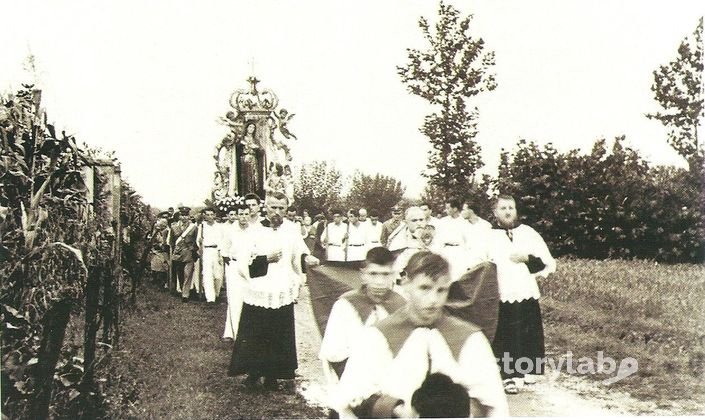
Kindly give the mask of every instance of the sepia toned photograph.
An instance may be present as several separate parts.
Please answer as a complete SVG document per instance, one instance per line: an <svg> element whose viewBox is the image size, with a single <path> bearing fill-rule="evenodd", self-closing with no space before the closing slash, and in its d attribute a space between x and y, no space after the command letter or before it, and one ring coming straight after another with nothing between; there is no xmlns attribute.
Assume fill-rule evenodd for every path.
<svg viewBox="0 0 705 420"><path fill-rule="evenodd" d="M135 1L3 1L0 65L0 415L4 419L253 419L705 416L705 195L703 2L698 0L387 0Z"/></svg>

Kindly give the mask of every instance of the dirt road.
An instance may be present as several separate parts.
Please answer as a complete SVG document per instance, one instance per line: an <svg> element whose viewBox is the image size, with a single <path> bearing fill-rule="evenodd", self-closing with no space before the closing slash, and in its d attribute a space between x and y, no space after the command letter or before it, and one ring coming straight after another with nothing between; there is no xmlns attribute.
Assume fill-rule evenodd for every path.
<svg viewBox="0 0 705 420"><path fill-rule="evenodd" d="M660 407L653 403L637 400L623 393L614 392L599 383L586 379L548 371L537 384L522 388L519 394L508 396L511 415L531 417L538 416L568 416L587 415L604 416L648 414L653 415L674 415L691 412L693 407L675 404ZM302 379L299 384L299 391L311 404L322 405L326 392L320 363L317 358L317 352L320 345L320 336L315 326L313 314L307 292L304 290L296 308L296 321L299 363L299 373Z"/></svg>

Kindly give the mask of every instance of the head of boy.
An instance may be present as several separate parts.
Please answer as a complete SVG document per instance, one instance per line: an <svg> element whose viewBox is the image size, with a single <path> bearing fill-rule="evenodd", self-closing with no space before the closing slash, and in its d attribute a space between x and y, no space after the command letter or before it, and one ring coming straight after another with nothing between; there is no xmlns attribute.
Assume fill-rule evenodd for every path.
<svg viewBox="0 0 705 420"><path fill-rule="evenodd" d="M496 200L494 208L494 215L498 223L503 227L509 228L514 226L518 218L515 199L509 195L499 195Z"/></svg>
<svg viewBox="0 0 705 420"><path fill-rule="evenodd" d="M396 275L394 268L395 257L387 248L381 247L376 247L369 250L361 270L362 278L367 296L375 303L380 303L387 299L390 291L395 283Z"/></svg>
<svg viewBox="0 0 705 420"><path fill-rule="evenodd" d="M236 207L236 215L237 221L240 227L244 229L249 225L250 213L250 209L247 205L243 204Z"/></svg>
<svg viewBox="0 0 705 420"><path fill-rule="evenodd" d="M427 251L421 251L413 255L409 260L404 271L406 276L403 284L408 297L407 306L411 320L418 326L427 326L432 324L442 316L447 299L451 280L448 262L440 255Z"/></svg>
<svg viewBox="0 0 705 420"><path fill-rule="evenodd" d="M413 394L411 403L420 418L468 418L470 414L470 399L467 391L463 386L452 381L450 377L440 373L433 373L426 378L422 384Z"/></svg>

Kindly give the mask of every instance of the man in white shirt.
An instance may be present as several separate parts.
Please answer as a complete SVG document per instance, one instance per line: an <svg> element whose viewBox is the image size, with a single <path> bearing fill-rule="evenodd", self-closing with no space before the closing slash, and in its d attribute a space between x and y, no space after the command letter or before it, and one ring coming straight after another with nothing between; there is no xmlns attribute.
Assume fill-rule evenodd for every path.
<svg viewBox="0 0 705 420"><path fill-rule="evenodd" d="M249 225L254 226L258 224L263 220L260 213L261 211L260 197L253 193L249 193L244 196L245 205L249 208L250 212L250 216Z"/></svg>
<svg viewBox="0 0 705 420"><path fill-rule="evenodd" d="M367 237L368 239L367 227L361 223L355 210L351 209L348 213L347 237L346 246L346 261L352 262L363 261L365 257L368 247Z"/></svg>
<svg viewBox="0 0 705 420"><path fill-rule="evenodd" d="M358 417L385 418L398 417L407 418L416 416L411 404L413 394L430 374L441 373L465 388L470 396L473 416L509 416L508 408L496 362L489 344L479 327L448 315L443 311L451 282L448 263L438 255L425 250L412 255L405 269L407 276L403 283L408 299L406 305L372 327L367 327L354 345L337 389L335 402L341 417L352 414Z"/></svg>
<svg viewBox="0 0 705 420"><path fill-rule="evenodd" d="M426 220L426 224L432 226L436 229L439 219L438 219L434 217L433 216L431 208L429 204L425 202L422 202L419 206L423 212L425 216Z"/></svg>
<svg viewBox="0 0 705 420"><path fill-rule="evenodd" d="M222 287L224 271L222 257L220 251L222 247L223 237L223 232L221 226L215 222L215 210L212 208L205 208L202 213L205 221L200 224L197 238L197 242L201 255L201 273L204 293L207 302L214 303L218 296Z"/></svg>
<svg viewBox="0 0 705 420"><path fill-rule="evenodd" d="M364 225L366 227L370 225L370 221L368 218L368 213L366 209L364 208L360 208L358 212L358 217L360 224Z"/></svg>
<svg viewBox="0 0 705 420"><path fill-rule="evenodd" d="M347 292L338 299L330 312L322 342L319 357L323 361L324 372L330 384L336 384L343 371L352 346L364 326L370 326L383 319L401 307L405 302L401 296L392 290L395 284L396 274L394 270L394 255L384 247L376 247L367 252L364 265L361 270L363 285L358 289Z"/></svg>
<svg viewBox="0 0 705 420"><path fill-rule="evenodd" d="M347 238L347 224L342 223L342 214L340 210L332 210L333 222L326 225L322 234L321 235L321 242L327 252L325 260L335 262L346 261L345 250Z"/></svg>
<svg viewBox="0 0 705 420"><path fill-rule="evenodd" d="M370 214L368 229L368 241L371 248L382 246L381 240L382 230L383 225L379 220L378 214L374 210Z"/></svg>
<svg viewBox="0 0 705 420"><path fill-rule="evenodd" d="M223 336L224 339L234 340L237 335L243 300L243 290L247 283L247 279L243 277L237 267L237 259L249 239L248 236L251 230L249 226L250 214L249 208L245 205L240 205L228 212L228 219L232 221L233 217L236 222L224 225L223 244L221 252L224 261L225 271L227 306L226 318Z"/></svg>
<svg viewBox="0 0 705 420"><path fill-rule="evenodd" d="M469 236L468 222L461 215L461 203L457 200L449 200L446 204L446 211L447 215L439 220L436 227L436 236L440 254L448 260L451 268L451 278L455 281L459 279L467 270L470 266L475 264L480 261L472 261L468 251L471 243Z"/></svg>

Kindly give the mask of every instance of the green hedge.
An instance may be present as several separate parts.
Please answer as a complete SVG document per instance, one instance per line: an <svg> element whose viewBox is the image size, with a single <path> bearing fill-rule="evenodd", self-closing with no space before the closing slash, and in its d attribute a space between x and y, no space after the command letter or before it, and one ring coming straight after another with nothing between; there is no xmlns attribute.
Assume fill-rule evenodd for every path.
<svg viewBox="0 0 705 420"><path fill-rule="evenodd" d="M668 167L652 167L633 150L623 145L624 137L617 137L610 151L605 140L597 140L589 154L582 154L578 151L559 152L550 144L540 147L534 142L520 141L513 155L502 153L498 179L494 180L494 187L497 191L514 195L517 199L520 212L524 220L539 231L555 254L597 259L612 258L637 258L668 262L703 262L705 258L705 226L703 209L705 186L702 154L689 161L690 170Z"/></svg>

